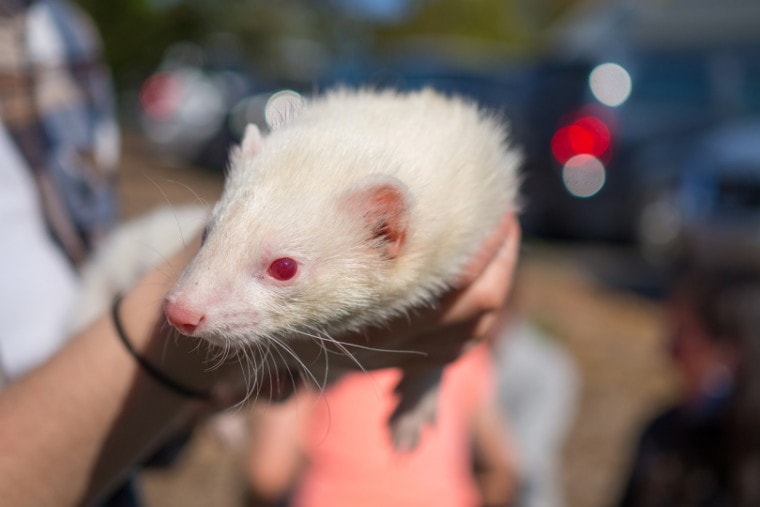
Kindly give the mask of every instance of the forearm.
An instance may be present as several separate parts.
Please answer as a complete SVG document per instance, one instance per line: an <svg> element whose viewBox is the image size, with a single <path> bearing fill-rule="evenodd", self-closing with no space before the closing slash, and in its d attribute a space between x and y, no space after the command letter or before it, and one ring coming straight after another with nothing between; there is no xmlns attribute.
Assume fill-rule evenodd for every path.
<svg viewBox="0 0 760 507"><path fill-rule="evenodd" d="M254 405L251 410L248 450L245 463L249 489L254 497L274 505L283 500L297 481L306 462L303 445L303 438L305 427L310 416L310 408L314 402L313 394L308 388L298 392L283 402L270 405Z"/></svg>
<svg viewBox="0 0 760 507"><path fill-rule="evenodd" d="M0 397L0 496L5 504L17 506L55 506L78 505L103 492L172 428L186 419L198 405L190 398L184 397L158 384L141 369L119 340L110 318L104 316L85 332L75 338L49 362L8 388ZM192 380L200 388L210 387L210 381L196 374L204 370L199 356L185 353L190 344L188 339L167 339L156 332L161 329L160 301L171 282L164 274L154 273L143 279L126 297L121 308L125 328L135 348L167 371L187 382Z"/></svg>
<svg viewBox="0 0 760 507"><path fill-rule="evenodd" d="M484 406L480 407L473 420L473 439L476 468L475 477L481 492L483 504L490 507L512 505L516 497L519 486L519 460L514 443L508 431L506 422L502 418L494 405L494 400L490 400Z"/></svg>

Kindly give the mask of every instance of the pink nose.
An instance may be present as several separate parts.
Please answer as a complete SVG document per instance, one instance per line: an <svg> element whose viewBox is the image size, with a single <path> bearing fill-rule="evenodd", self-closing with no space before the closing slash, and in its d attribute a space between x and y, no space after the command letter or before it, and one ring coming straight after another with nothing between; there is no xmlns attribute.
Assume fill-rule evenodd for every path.
<svg viewBox="0 0 760 507"><path fill-rule="evenodd" d="M200 311L189 307L172 299L167 299L164 304L164 312L168 322L179 331L184 334L189 335L193 335L204 320L204 314Z"/></svg>

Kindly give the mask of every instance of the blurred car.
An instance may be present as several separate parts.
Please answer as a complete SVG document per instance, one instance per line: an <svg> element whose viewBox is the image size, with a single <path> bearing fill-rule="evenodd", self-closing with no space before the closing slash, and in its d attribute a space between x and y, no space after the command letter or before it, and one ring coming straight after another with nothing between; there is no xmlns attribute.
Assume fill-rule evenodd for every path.
<svg viewBox="0 0 760 507"><path fill-rule="evenodd" d="M726 120L760 112L760 51L746 48L717 49L703 48L697 50L631 49L614 58L557 64L553 75L546 73L547 83L537 88L531 103L534 109L545 108L544 97L554 93L564 95L564 109L544 112L542 118L534 118L532 127L538 136L530 154L531 167L527 177L528 196L533 198L526 211L537 234L559 238L642 243L652 233L647 211L673 183L699 137L713 125ZM569 89L565 82L574 79Z"/></svg>
<svg viewBox="0 0 760 507"><path fill-rule="evenodd" d="M442 93L459 95L473 100L483 107L507 117L510 123L512 137L518 145L523 145L528 134L525 129L526 97L531 85L532 68L527 65L510 62L505 62L494 68L470 68L443 58L417 52L410 48L402 57L371 57L337 62L321 76L318 88L323 90L336 86L387 88L408 91L431 87Z"/></svg>
<svg viewBox="0 0 760 507"><path fill-rule="evenodd" d="M537 136L529 154L530 168L525 185L529 187L526 215L536 234L558 238L640 243L652 233L649 209L672 184L700 136L715 124L760 113L760 37L755 27L760 20L760 5L754 2L729 1L725 5L712 2L614 2L589 4L580 8L553 32L545 67L528 109L536 112L529 127Z"/></svg>
<svg viewBox="0 0 760 507"><path fill-rule="evenodd" d="M684 258L702 264L731 264L747 267L760 268L760 118L731 123L714 129L702 138L691 157L687 159L675 196L675 221L678 225L678 234L674 239L679 242L679 254Z"/></svg>
<svg viewBox="0 0 760 507"><path fill-rule="evenodd" d="M146 78L139 89L139 121L144 133L161 154L178 162L223 169L226 165L228 149L233 139L227 124L228 115L233 105L251 92L253 85L251 74L235 57L236 52L228 39L222 39L222 44L217 39L217 47L205 48L193 43L181 42L170 47L155 72Z"/></svg>

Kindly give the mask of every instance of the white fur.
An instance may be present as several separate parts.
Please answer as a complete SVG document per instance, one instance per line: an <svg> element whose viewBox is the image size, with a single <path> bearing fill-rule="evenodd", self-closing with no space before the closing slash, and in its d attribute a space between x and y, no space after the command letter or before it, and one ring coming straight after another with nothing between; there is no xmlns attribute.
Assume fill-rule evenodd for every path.
<svg viewBox="0 0 760 507"><path fill-rule="evenodd" d="M147 269L164 264L167 258L177 251L195 236L207 223L209 212L208 207L197 205L189 205L177 207L162 206L118 226L98 248L90 260L82 267L81 286L68 325L68 333L79 332L96 318L106 312L114 296L130 287ZM173 269L170 265L164 269Z"/></svg>
<svg viewBox="0 0 760 507"><path fill-rule="evenodd" d="M260 346L270 338L293 344L315 330L323 337L381 322L432 300L446 289L506 212L514 209L517 194L519 154L510 148L503 122L461 99L449 98L429 90L413 93L338 90L306 103L299 113L262 139L243 140L243 149L236 150L223 196L212 213L208 240L167 299L168 305L203 316L203 322L193 334L217 342ZM386 182L398 190L408 208L408 230L397 256L385 257L368 236L361 212L362 201L350 198L379 182ZM266 274L270 262L278 257L291 257L299 262L299 273L291 280L279 283Z"/></svg>

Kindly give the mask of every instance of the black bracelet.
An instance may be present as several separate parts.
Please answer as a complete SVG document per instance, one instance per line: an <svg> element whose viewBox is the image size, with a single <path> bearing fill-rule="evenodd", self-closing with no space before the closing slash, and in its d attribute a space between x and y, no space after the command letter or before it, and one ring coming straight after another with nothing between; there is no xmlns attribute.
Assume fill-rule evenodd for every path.
<svg viewBox="0 0 760 507"><path fill-rule="evenodd" d="M195 389L187 387L170 378L160 371L137 352L127 337L122 324L119 313L119 306L123 297L120 292L113 299L111 310L111 314L114 326L120 339L130 354L145 371L156 381L166 387L185 396L200 399L209 400L213 397L208 393L199 391Z"/></svg>

